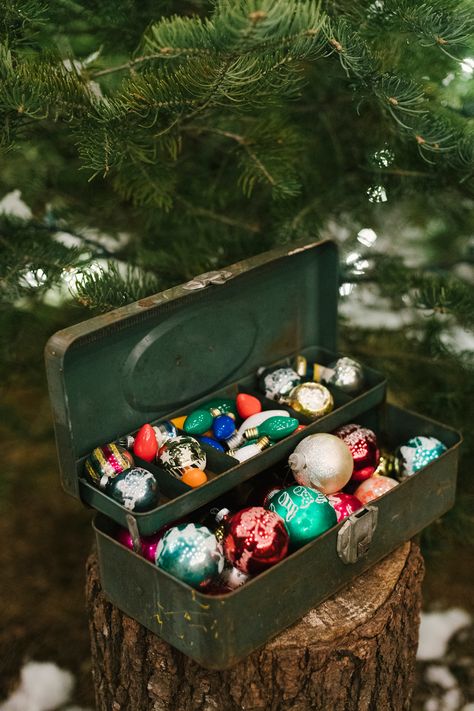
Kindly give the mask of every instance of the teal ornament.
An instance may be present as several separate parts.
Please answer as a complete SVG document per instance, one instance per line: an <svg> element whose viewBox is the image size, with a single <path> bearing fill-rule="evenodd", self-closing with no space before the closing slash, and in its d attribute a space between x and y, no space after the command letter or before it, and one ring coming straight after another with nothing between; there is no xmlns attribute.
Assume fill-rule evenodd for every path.
<svg viewBox="0 0 474 711"><path fill-rule="evenodd" d="M204 471L206 464L206 455L201 445L195 438L188 436L179 436L167 441L160 450L158 462L166 472L180 479L184 470L191 467L200 469Z"/></svg>
<svg viewBox="0 0 474 711"><path fill-rule="evenodd" d="M282 490L276 490L267 495L265 502L265 508L278 514L283 520L287 529L291 543L294 548L300 548L320 535L337 523L337 516L327 497L321 493L302 485L296 484Z"/></svg>
<svg viewBox="0 0 474 711"><path fill-rule="evenodd" d="M155 559L157 566L182 581L194 588L201 588L223 572L224 565L224 558L221 544L217 540L215 536L206 526L190 523L186 523L170 528L158 543Z"/></svg>
<svg viewBox="0 0 474 711"><path fill-rule="evenodd" d="M411 476L443 454L448 449L443 443L434 437L420 436L416 436L408 441L405 445L399 447L397 454L399 465L399 471L402 476Z"/></svg>
<svg viewBox="0 0 474 711"><path fill-rule="evenodd" d="M159 491L157 482L153 474L145 469L140 467L135 467L127 470L109 480L105 488L105 493L127 509L127 510L139 512L148 511L155 507L158 503L159 499Z"/></svg>
<svg viewBox="0 0 474 711"><path fill-rule="evenodd" d="M202 435L211 428L214 420L213 416L208 409L199 408L188 415L184 423L183 428L186 433L192 435Z"/></svg>

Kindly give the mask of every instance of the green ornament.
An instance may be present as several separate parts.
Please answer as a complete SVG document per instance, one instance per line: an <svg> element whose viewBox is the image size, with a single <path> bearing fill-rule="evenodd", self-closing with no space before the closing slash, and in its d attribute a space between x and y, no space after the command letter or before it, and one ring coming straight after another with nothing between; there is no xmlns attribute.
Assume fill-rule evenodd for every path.
<svg viewBox="0 0 474 711"><path fill-rule="evenodd" d="M192 435L202 435L212 427L213 419L214 419L209 410L201 408L194 411L189 415L187 417L184 423L183 428L186 433Z"/></svg>
<svg viewBox="0 0 474 711"><path fill-rule="evenodd" d="M229 398L214 398L204 403L201 407L202 409L213 410L219 410L221 414L227 414L231 413L237 418L237 412L236 403L235 399Z"/></svg>
<svg viewBox="0 0 474 711"><path fill-rule="evenodd" d="M296 430L300 423L296 418L279 416L273 416L266 420L257 427L250 428L245 431L244 436L247 440L265 436L275 441L282 439L291 434Z"/></svg>
<svg viewBox="0 0 474 711"><path fill-rule="evenodd" d="M303 546L323 533L337 523L337 516L327 497L317 491L301 485L297 484L282 490L278 490L270 493L265 503L267 509L276 513L282 518L288 531L292 546L298 548Z"/></svg>
<svg viewBox="0 0 474 711"><path fill-rule="evenodd" d="M221 545L217 540L215 535L205 526L192 523L185 523L174 527L168 530L158 543L155 557L156 565L194 588L202 587L223 571L224 564L224 558Z"/></svg>
<svg viewBox="0 0 474 711"><path fill-rule="evenodd" d="M148 511L157 506L159 499L159 493L157 481L151 472L140 467L134 467L127 470L109 480L105 488L105 493L119 503L124 506L127 510L141 512Z"/></svg>

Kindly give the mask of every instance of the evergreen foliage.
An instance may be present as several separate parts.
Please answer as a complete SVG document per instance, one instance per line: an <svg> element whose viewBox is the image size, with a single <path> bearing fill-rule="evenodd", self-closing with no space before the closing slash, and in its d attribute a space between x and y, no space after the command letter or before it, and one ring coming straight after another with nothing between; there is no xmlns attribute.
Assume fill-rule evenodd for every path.
<svg viewBox="0 0 474 711"><path fill-rule="evenodd" d="M9 325L18 310L41 300L54 284L64 284L64 274L79 273L73 292L77 302L100 312L283 242L316 234L344 236L345 282L376 295L391 312L411 310L410 326L393 330L343 327L347 347L388 372L402 399L460 427L472 415L473 357L452 341L457 329L473 330L473 286L474 94L469 74L474 67L474 14L471 0L233 0L162 2L159 9L151 0L3 0L0 11L0 196L19 188L35 217L27 220L0 218L0 314ZM384 253L362 248L355 235L368 224L385 238ZM356 270L348 255L359 252L366 266ZM474 455L474 438L469 434L465 453ZM69 243L57 237L66 231L75 238ZM415 241L421 246L414 259L410 251ZM107 248L96 235L108 234ZM407 362L414 365L404 380ZM11 339L12 327L2 329Z"/></svg>

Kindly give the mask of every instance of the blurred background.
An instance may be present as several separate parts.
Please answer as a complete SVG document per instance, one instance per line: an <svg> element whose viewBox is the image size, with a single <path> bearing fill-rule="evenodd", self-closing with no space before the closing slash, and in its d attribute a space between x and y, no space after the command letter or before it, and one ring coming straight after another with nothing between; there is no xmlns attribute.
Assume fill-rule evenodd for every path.
<svg viewBox="0 0 474 711"><path fill-rule="evenodd" d="M211 270L299 238L332 238L339 244L341 260L339 327L340 349L387 374L391 400L460 429L464 436L456 507L421 536L427 569L414 711L474 710L473 481L472 477L474 394L474 222L473 199L474 139L474 50L472 4L460 2L323 2L321 6L299 0L161 3L159 13L152 1L59 0L48 7L38 0L9 1L0 7L0 316L2 473L0 480L1 571L0 708L4 711L62 708L93 708L87 625L83 597L85 561L92 547L91 512L61 491L43 361L43 346L54 331ZM34 699L39 688L55 689L56 696Z"/></svg>

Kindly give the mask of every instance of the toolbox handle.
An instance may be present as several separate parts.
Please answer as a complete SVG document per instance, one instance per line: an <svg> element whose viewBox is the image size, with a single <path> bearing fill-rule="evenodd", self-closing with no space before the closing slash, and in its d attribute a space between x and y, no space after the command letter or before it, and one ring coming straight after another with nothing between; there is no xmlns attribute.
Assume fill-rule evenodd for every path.
<svg viewBox="0 0 474 711"><path fill-rule="evenodd" d="M192 291L205 288L211 284L220 285L226 283L233 276L232 272L225 270L220 271L211 271L197 276L183 285L183 289Z"/></svg>
<svg viewBox="0 0 474 711"><path fill-rule="evenodd" d="M344 564L351 564L356 562L368 552L377 525L378 515L378 507L369 505L360 509L348 517L338 532L337 543L337 554Z"/></svg>

